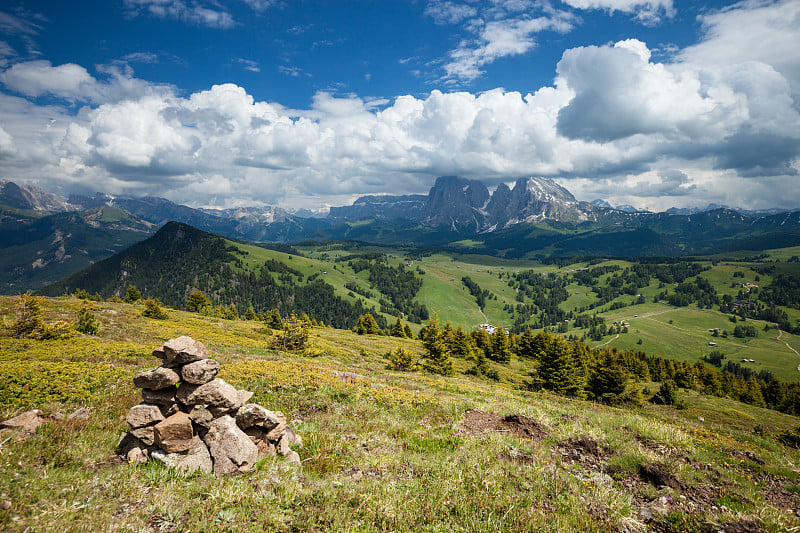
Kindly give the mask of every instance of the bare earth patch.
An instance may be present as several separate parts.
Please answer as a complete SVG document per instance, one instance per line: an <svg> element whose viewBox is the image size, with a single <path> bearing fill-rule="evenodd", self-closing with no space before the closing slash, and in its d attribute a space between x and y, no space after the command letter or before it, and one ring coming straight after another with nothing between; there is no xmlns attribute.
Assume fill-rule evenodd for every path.
<svg viewBox="0 0 800 533"><path fill-rule="evenodd" d="M482 436L494 432L507 433L524 439L535 440L544 438L546 434L541 425L532 418L518 414L513 414L505 416L499 414L477 410L465 412L462 422L462 426L467 433L476 436Z"/></svg>

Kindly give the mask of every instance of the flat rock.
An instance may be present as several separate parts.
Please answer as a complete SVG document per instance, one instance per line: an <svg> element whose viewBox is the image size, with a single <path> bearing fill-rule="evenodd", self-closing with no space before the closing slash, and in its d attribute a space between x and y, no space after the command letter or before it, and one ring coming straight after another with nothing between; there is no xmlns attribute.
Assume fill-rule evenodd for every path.
<svg viewBox="0 0 800 533"><path fill-rule="evenodd" d="M168 406L176 403L177 401L176 396L178 388L173 386L160 390L142 389L142 397L145 402L155 404Z"/></svg>
<svg viewBox="0 0 800 533"><path fill-rule="evenodd" d="M131 428L138 428L151 425L159 422L165 419L158 405L146 403L142 403L130 408L126 416L126 420Z"/></svg>
<svg viewBox="0 0 800 533"><path fill-rule="evenodd" d="M187 336L182 336L168 341L154 351L152 354L163 359L166 366L173 367L177 365L181 365L208 358L208 352L205 346L201 342L195 341L191 338Z"/></svg>
<svg viewBox="0 0 800 533"><path fill-rule="evenodd" d="M79 408L69 415L67 416L67 420L88 420L91 415L89 408Z"/></svg>
<svg viewBox="0 0 800 533"><path fill-rule="evenodd" d="M246 404L254 395L254 393L250 391L240 390L240 396L241 402L242 404Z"/></svg>
<svg viewBox="0 0 800 533"><path fill-rule="evenodd" d="M186 453L169 453L159 449L155 450L150 454L153 458L160 461L166 465L177 469L183 471L188 474L197 470L208 473L213 472L213 463L208 449L199 437L193 437L190 447Z"/></svg>
<svg viewBox="0 0 800 533"><path fill-rule="evenodd" d="M140 373L133 378L134 385L139 388L154 390L161 390L175 385L180 382L181 376L173 369L160 366L160 367Z"/></svg>
<svg viewBox="0 0 800 533"><path fill-rule="evenodd" d="M255 426L261 427L269 431L280 424L279 418L272 412L257 404L247 404L240 408L236 416L236 421L240 428L245 429Z"/></svg>
<svg viewBox="0 0 800 533"><path fill-rule="evenodd" d="M152 446L155 442L155 435L154 426L144 426L146 427L135 428L130 430L130 433L141 441L148 446Z"/></svg>
<svg viewBox="0 0 800 533"><path fill-rule="evenodd" d="M185 452L191 447L193 436L193 429L191 420L187 413L179 412L154 425L155 442L158 446L168 453Z"/></svg>
<svg viewBox="0 0 800 533"><path fill-rule="evenodd" d="M248 471L252 470L258 457L258 448L242 430L237 426L234 418L225 414L211 423L208 432L203 438L213 459L215 475L219 476Z"/></svg>
<svg viewBox="0 0 800 533"><path fill-rule="evenodd" d="M0 428L9 428L22 430L30 433L34 433L38 427L44 423L47 420L41 416L41 411L36 409L27 411L13 418L0 422Z"/></svg>
<svg viewBox="0 0 800 533"><path fill-rule="evenodd" d="M196 385L201 385L212 381L220 370L220 363L212 359L203 359L185 365L181 369L181 375L184 382Z"/></svg>
<svg viewBox="0 0 800 533"><path fill-rule="evenodd" d="M182 404L189 406L201 404L209 407L227 411L238 409L241 405L240 393L231 385L218 378L201 385L184 384L178 389L177 398Z"/></svg>

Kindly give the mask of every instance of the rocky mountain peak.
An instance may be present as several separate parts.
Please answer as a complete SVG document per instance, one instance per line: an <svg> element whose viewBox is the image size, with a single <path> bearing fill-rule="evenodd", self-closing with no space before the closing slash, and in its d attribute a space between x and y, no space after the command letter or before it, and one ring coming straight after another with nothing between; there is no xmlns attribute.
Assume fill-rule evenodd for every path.
<svg viewBox="0 0 800 533"><path fill-rule="evenodd" d="M48 192L38 187L30 185L20 185L8 180L0 180L0 203L15 208L32 210L50 213L54 213L70 211L75 209L66 198Z"/></svg>
<svg viewBox="0 0 800 533"><path fill-rule="evenodd" d="M482 182L455 176L443 176L438 178L429 193L423 212L423 221L427 224L435 226L450 226L454 228L474 227L479 230L484 222L484 215L482 211L490 197L489 191Z"/></svg>

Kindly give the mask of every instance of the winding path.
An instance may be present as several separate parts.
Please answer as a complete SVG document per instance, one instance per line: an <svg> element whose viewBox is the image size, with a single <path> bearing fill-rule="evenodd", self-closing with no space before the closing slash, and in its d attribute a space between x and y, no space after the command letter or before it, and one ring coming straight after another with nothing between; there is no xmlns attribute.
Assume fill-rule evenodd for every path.
<svg viewBox="0 0 800 533"><path fill-rule="evenodd" d="M610 344L610 343L618 338L619 338L620 334L616 334L615 336L604 343L596 346L593 348L598 348Z"/></svg>

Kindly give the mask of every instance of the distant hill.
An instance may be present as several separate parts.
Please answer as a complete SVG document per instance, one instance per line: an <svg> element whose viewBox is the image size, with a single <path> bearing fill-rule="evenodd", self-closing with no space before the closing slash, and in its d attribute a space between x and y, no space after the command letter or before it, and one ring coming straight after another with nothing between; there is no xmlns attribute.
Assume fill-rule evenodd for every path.
<svg viewBox="0 0 800 533"><path fill-rule="evenodd" d="M97 263L39 291L41 295L54 296L82 289L107 297L124 295L128 285L135 285L145 297L154 297L171 307L184 308L186 299L196 288L202 291L218 305L234 305L242 312L250 306L259 312L276 308L285 316L292 312L305 312L311 317L336 327L349 328L355 324L359 316L370 311L378 314L374 308L367 308L359 301L347 300L336 294L333 287L319 278L319 274L309 276L289 265L273 260L248 262L248 252L231 241L178 222L169 222L151 237L134 245L122 252ZM382 327L386 326L386 320L379 316Z"/></svg>
<svg viewBox="0 0 800 533"><path fill-rule="evenodd" d="M11 209L0 205L0 293L12 294L42 287L120 251L152 234L157 229L154 225L117 208L102 206L80 211L71 211L42 216L36 212Z"/></svg>

